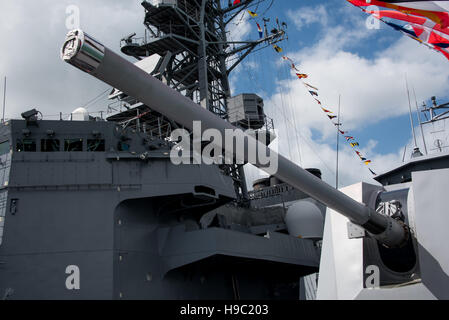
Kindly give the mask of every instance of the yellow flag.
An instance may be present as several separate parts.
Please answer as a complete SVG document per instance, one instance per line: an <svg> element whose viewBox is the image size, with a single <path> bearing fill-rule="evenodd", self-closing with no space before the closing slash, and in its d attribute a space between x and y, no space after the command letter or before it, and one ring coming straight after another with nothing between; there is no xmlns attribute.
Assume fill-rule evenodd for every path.
<svg viewBox="0 0 449 320"><path fill-rule="evenodd" d="M279 53L283 52L283 49L280 47L276 45L273 45L274 50Z"/></svg>
<svg viewBox="0 0 449 320"><path fill-rule="evenodd" d="M250 16L254 18L258 16L258 14L252 11L248 10L248 12L250 15Z"/></svg>

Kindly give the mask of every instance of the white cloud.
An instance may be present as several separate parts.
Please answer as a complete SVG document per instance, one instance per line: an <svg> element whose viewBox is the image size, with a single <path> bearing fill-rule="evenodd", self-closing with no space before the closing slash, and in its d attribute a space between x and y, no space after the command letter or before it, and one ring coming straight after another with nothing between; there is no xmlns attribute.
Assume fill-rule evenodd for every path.
<svg viewBox="0 0 449 320"><path fill-rule="evenodd" d="M46 115L56 115L60 112L67 114L107 89L108 86L62 62L60 58L60 50L67 31L65 24L67 16L66 9L68 5L77 5L80 9L81 27L93 36L115 51L119 51L119 42L122 37L132 32L142 33L144 29L142 25L144 11L139 2L95 0L91 1L69 0L54 1L46 0L34 1L16 0L16 1L0 1L0 33L2 37L2 50L0 50L0 76L8 76L7 108L6 113L6 118L15 118L20 117L20 113L31 108L36 108ZM97 108L104 107L108 103L102 99Z"/></svg>
<svg viewBox="0 0 449 320"><path fill-rule="evenodd" d="M247 38L252 29L251 26L251 21L250 17L246 11L247 10L243 10L237 17L235 17L233 21L228 24L227 33L228 31L228 41L241 41L248 40Z"/></svg>
<svg viewBox="0 0 449 320"><path fill-rule="evenodd" d="M390 47L380 51L371 60L344 49L346 40L340 40L339 34L325 37L312 48L306 48L290 55L301 66L301 70L310 75L306 81L319 88L320 99L326 107L336 110L339 94L342 95L343 118L347 129L359 128L363 125L379 122L387 118L404 114L408 111L408 103L405 86L405 76L407 75L409 82L418 86L417 90L421 96L444 95L449 81L449 70L446 59L437 53L431 51L407 38L402 38ZM322 113L313 100L305 95L305 89L296 79L283 83L289 94L294 95L294 101L304 100L300 107L305 109L312 117L308 122L313 128L321 129ZM324 135L330 133L324 129ZM356 36L354 41L360 40Z"/></svg>
<svg viewBox="0 0 449 320"><path fill-rule="evenodd" d="M289 10L286 15L293 21L297 29L300 30L305 27L311 24L317 23L325 27L328 23L328 14L324 5L319 5L314 7L302 7L296 10Z"/></svg>

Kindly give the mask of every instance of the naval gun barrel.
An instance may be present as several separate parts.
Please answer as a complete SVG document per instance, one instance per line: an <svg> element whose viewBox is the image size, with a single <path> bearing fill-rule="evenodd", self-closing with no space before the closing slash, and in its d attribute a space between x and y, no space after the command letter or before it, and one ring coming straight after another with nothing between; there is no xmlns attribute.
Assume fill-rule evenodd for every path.
<svg viewBox="0 0 449 320"><path fill-rule="evenodd" d="M61 54L64 61L84 71L110 85L135 98L149 107L189 129L193 130L193 121L200 121L203 131L209 129L218 130L224 137L226 129L233 130L238 129L230 123L220 118L150 75L141 69L104 46L81 30L73 30L68 33ZM378 213L373 209L351 198L282 156L277 154L268 147L256 139L248 135L244 134L246 140L246 147L255 150L266 150L267 154L278 156L278 168L274 175L278 178L345 216L352 222L362 227L380 242L389 247L399 247L407 241L408 234L404 225L391 217ZM265 166L258 163L252 163L257 167L270 173ZM248 154L246 150L243 161L248 164ZM225 150L228 154L235 151Z"/></svg>

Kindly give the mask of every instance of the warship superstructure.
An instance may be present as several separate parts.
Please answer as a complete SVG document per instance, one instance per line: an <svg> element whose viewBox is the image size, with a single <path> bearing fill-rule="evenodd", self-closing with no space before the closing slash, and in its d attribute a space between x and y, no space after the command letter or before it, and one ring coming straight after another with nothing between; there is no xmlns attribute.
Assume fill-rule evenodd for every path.
<svg viewBox="0 0 449 320"><path fill-rule="evenodd" d="M331 210L327 212L320 266L320 277L315 298L320 299L337 299L350 300L355 299L372 300L376 299L397 300L449 299L449 263L447 251L445 247L445 229L449 224L445 194L449 184L449 155L446 142L447 133L444 129L448 116L448 103L438 104L436 98L432 96L430 108L425 105L417 111L423 139L422 149L418 148L415 136L414 147L408 159L404 157L403 163L375 177L382 186L362 183L343 188L342 191L354 198L375 208L377 212L390 216L408 226L409 240L405 245L397 248L388 248L366 235L366 231ZM423 113L425 121L421 121L420 113ZM422 130L427 126L429 130Z"/></svg>
<svg viewBox="0 0 449 320"><path fill-rule="evenodd" d="M118 88L111 91L109 108L118 111L104 119L92 116L83 108L75 110L67 119L45 120L37 109L24 112L21 120L9 120L1 126L0 143L1 156L0 269L0 295L6 299L291 299L299 297L299 278L318 271L319 254L325 210L323 206L280 180L271 179L258 184L254 192L248 192L242 165L174 165L170 160L170 152L174 144L169 138L172 130L182 127L179 122L156 111L138 99L123 92ZM262 99L253 93L231 97L227 75L257 47L270 46L286 37L285 30L278 26L256 41L232 43L226 39L226 25L255 1L244 1L240 4L221 7L221 1L185 1L161 0L142 2L145 12L145 37L137 40L133 34L122 39L122 52L137 59L136 65L147 75L176 90L218 117L224 119L253 134L265 130L273 140L273 123L264 113ZM286 223L286 200L290 202L309 201L312 212L308 213L317 225L318 233L293 237L288 234ZM148 58L156 54L161 56L156 66L148 69ZM240 58L228 66L228 56ZM102 48L90 41L92 52ZM320 170L311 170L317 176Z"/></svg>
<svg viewBox="0 0 449 320"><path fill-rule="evenodd" d="M143 39L136 39L134 34L123 39L122 52L140 60L134 64L115 53L81 30L70 31L62 48L62 60L114 87L109 97L116 100L118 113L105 119L93 117L85 110L77 109L68 120L47 121L35 109L22 113L22 120L11 120L1 125L0 142L2 185L0 193L0 291L5 299L367 299L448 299L449 260L443 244L448 222L444 194L448 187L449 172L446 154L414 156L408 163L377 177L379 185L361 183L338 190L324 182L318 169L304 169L268 148L274 138L272 121L264 115L262 99L251 92L232 97L227 76L257 46L272 45L286 37L284 24L276 25L269 34L267 27L261 40L228 44L225 24L256 2L251 0L234 2L222 7L223 1L160 0L143 2L147 32ZM183 128L194 132L194 121L201 121L202 130L214 129L221 133L238 128L246 150L262 150L278 158L278 169L273 173L260 162L251 162L249 152L240 155L224 146L235 161L231 164L206 164L174 165L170 154L180 141L170 139L172 130ZM246 186L243 167L248 162L272 175L254 182L252 192ZM441 120L444 116L436 102L431 111L431 121ZM155 68L148 69L148 57L156 54L161 57ZM226 58L240 52L240 58L230 66ZM203 146L219 142L199 141Z"/></svg>

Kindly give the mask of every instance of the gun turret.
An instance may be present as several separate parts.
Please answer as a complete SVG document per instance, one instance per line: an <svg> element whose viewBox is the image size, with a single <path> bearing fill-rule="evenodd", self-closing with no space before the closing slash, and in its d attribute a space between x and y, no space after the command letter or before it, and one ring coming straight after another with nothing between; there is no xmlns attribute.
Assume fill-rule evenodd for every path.
<svg viewBox="0 0 449 320"><path fill-rule="evenodd" d="M79 29L68 33L67 38L62 49L62 59L69 63L144 103L153 110L158 112L189 129L193 130L194 121L200 121L202 131L209 129L218 130L224 138L226 130L237 130L232 124L220 118L150 75L133 64L110 50ZM345 216L354 223L363 227L375 238L388 247L399 247L407 242L409 233L406 226L401 222L388 216L377 213L374 209L356 201L282 156L277 154L265 145L254 138L241 132L244 137L246 150L265 150L271 157L276 156L278 160L278 168L274 175L281 180L302 191ZM231 154L236 161L250 162L249 152L240 155L231 150L224 150L227 155ZM263 170L268 171L265 165L257 162L251 163Z"/></svg>

